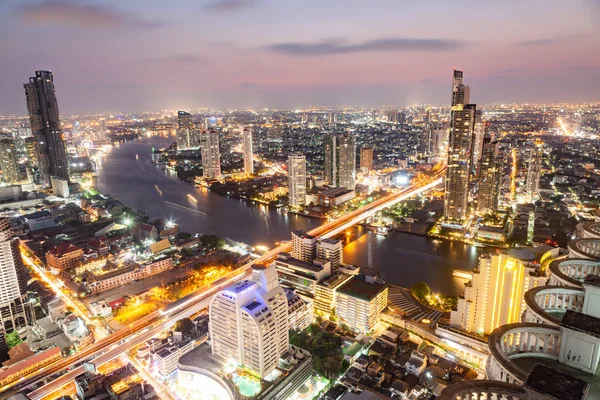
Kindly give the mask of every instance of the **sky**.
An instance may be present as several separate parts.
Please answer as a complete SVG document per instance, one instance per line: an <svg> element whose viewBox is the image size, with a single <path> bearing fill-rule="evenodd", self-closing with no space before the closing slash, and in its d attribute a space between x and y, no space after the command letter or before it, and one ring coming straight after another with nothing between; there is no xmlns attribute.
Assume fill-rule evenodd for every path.
<svg viewBox="0 0 600 400"><path fill-rule="evenodd" d="M26 113L23 85L36 70L53 70L61 113L72 113L209 108L263 108L321 106L393 106L449 103L452 68L465 71L465 83L471 86L471 101L479 104L573 102L600 101L600 0L187 0L0 0L0 115Z"/></svg>

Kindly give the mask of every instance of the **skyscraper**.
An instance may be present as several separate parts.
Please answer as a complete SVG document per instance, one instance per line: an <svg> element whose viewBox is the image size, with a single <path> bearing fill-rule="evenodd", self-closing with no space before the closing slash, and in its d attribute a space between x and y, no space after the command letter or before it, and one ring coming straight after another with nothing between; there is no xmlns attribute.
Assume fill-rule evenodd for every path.
<svg viewBox="0 0 600 400"><path fill-rule="evenodd" d="M490 134L485 134L482 143L482 152L479 169L479 185L477 195L477 210L482 213L491 212L495 211L498 207L499 196L503 165L502 160L499 156L499 141L494 141Z"/></svg>
<svg viewBox="0 0 600 400"><path fill-rule="evenodd" d="M249 126L243 129L243 149L244 171L245 174L250 175L254 173L253 154L253 149L252 130Z"/></svg>
<svg viewBox="0 0 600 400"><path fill-rule="evenodd" d="M202 159L203 175L206 178L215 178L217 179L221 177L220 155L219 140L219 133L213 129L208 131L204 131L200 136L201 155Z"/></svg>
<svg viewBox="0 0 600 400"><path fill-rule="evenodd" d="M57 176L64 179L69 180L69 175L66 150L60 122L59 113L52 72L48 71L35 71L35 77L29 78L29 83L24 83L28 110L32 132L36 140L38 151L38 166L41 182L45 186L50 186L50 176Z"/></svg>
<svg viewBox="0 0 600 400"><path fill-rule="evenodd" d="M539 196L539 184L542 159L543 147L541 143L535 143L533 147L530 150L529 162L525 186L525 196L527 202L533 202L537 200Z"/></svg>
<svg viewBox="0 0 600 400"><path fill-rule="evenodd" d="M288 174L289 196L289 204L295 207L298 207L306 202L306 157L303 155L290 155L288 158Z"/></svg>
<svg viewBox="0 0 600 400"><path fill-rule="evenodd" d="M462 84L463 72L454 70L452 101L448 150L448 158L445 185L444 218L452 220L460 220L466 217L468 205L468 193L471 170L473 136L475 123L476 105L467 103L469 98L469 87Z"/></svg>
<svg viewBox="0 0 600 400"><path fill-rule="evenodd" d="M472 162L472 166L473 172L475 176L479 176L481 170L479 170L482 153L483 142L485 133L485 125L482 118L482 110L476 110L474 130L473 139Z"/></svg>
<svg viewBox="0 0 600 400"><path fill-rule="evenodd" d="M0 142L0 167L2 171L2 180L7 183L15 182L19 180L19 173L16 155L16 151L15 144L14 140L10 139L2 139Z"/></svg>
<svg viewBox="0 0 600 400"><path fill-rule="evenodd" d="M330 186L339 187L345 187L354 191L356 176L356 137L350 133L343 134L336 134L325 138L324 148L325 152L324 168L325 180Z"/></svg>
<svg viewBox="0 0 600 400"><path fill-rule="evenodd" d="M22 297L26 292L27 279L27 273L20 254L18 243L18 239L14 237L11 231L8 218L0 218L0 275L2 278L0 280L0 324L7 329L14 327L23 325L25 322L25 312L23 304Z"/></svg>
<svg viewBox="0 0 600 400"><path fill-rule="evenodd" d="M361 148L360 153L360 169L366 172L366 173L370 173L373 169L373 147L366 146L366 147Z"/></svg>
<svg viewBox="0 0 600 400"><path fill-rule="evenodd" d="M261 377L266 376L278 366L280 356L284 354L289 348L289 330L287 297L283 289L278 283L278 275L275 265L266 268L259 266L252 266L252 280L246 280L235 283L215 295L211 302L209 310L209 325L213 355L227 362L232 361L253 371Z"/></svg>
<svg viewBox="0 0 600 400"><path fill-rule="evenodd" d="M178 150L185 150L197 148L200 146L199 130L197 130L193 121L191 114L184 111L179 111L178 114L177 145Z"/></svg>

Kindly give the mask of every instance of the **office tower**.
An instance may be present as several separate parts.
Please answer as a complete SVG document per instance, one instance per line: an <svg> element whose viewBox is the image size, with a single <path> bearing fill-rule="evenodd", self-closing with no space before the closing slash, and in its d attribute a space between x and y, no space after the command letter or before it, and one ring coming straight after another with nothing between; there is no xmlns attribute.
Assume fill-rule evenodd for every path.
<svg viewBox="0 0 600 400"><path fill-rule="evenodd" d="M22 297L26 292L28 279L27 274L19 249L18 240L11 231L8 218L0 218L0 275L3 279L0 279L0 322L1 326L8 330L18 326L22 326L25 322L25 312L23 304Z"/></svg>
<svg viewBox="0 0 600 400"><path fill-rule="evenodd" d="M303 155L290 155L288 158L288 174L289 196L289 204L294 207L298 207L306 203L306 157Z"/></svg>
<svg viewBox="0 0 600 400"><path fill-rule="evenodd" d="M59 113L52 72L48 71L36 71L34 77L29 78L29 82L24 85L31 128L37 144L38 166L41 184L48 188L51 176L57 176L64 179L69 180L69 175L66 150L60 122Z"/></svg>
<svg viewBox="0 0 600 400"><path fill-rule="evenodd" d="M355 186L356 172L356 137L350 133L336 134L325 138L324 148L325 152L324 167L325 180L328 185L336 187L345 187L354 191Z"/></svg>
<svg viewBox="0 0 600 400"><path fill-rule="evenodd" d="M361 148L360 153L360 167L364 172L369 173L373 170L373 152L374 154L373 147L366 146L368 147L365 147Z"/></svg>
<svg viewBox="0 0 600 400"><path fill-rule="evenodd" d="M220 155L219 140L219 134L216 130L203 131L200 137L200 140L203 174L205 178L211 178L219 179L221 176Z"/></svg>
<svg viewBox="0 0 600 400"><path fill-rule="evenodd" d="M525 185L525 193L526 201L533 202L537 200L539 196L539 184L542 159L543 147L541 143L536 143L530 150L529 162L526 180Z"/></svg>
<svg viewBox="0 0 600 400"><path fill-rule="evenodd" d="M199 132L196 128L192 118L191 114L184 111L179 111L178 114L177 145L178 150L185 150L197 148L200 146L200 141Z"/></svg>
<svg viewBox="0 0 600 400"><path fill-rule="evenodd" d="M498 204L500 188L500 184L502 176L502 160L499 156L499 142L492 139L491 135L487 134L483 137L482 146L482 153L479 170L480 171L478 192L477 193L477 210L481 213L493 212L498 209Z"/></svg>
<svg viewBox="0 0 600 400"><path fill-rule="evenodd" d="M469 96L469 88L462 84L463 72L454 70L453 88L448 151L448 158L445 185L444 218L452 220L461 220L467 216L469 182L471 171L471 157L476 109L476 105L467 103Z"/></svg>
<svg viewBox="0 0 600 400"><path fill-rule="evenodd" d="M253 154L253 150L252 129L248 127L243 129L243 149L244 169L244 173L248 175L254 174Z"/></svg>
<svg viewBox="0 0 600 400"><path fill-rule="evenodd" d="M317 243L317 258L330 261L332 270L336 270L343 262L343 244L341 240L337 240L328 238L319 239Z"/></svg>
<svg viewBox="0 0 600 400"><path fill-rule="evenodd" d="M305 231L301 230L295 230L291 232L292 244L292 250L291 254L293 258L304 261L310 263L316 258L317 240L314 236L308 235Z"/></svg>
<svg viewBox="0 0 600 400"><path fill-rule="evenodd" d="M473 138L472 158L471 163L473 171L472 172L475 176L479 176L480 172L479 168L482 152L483 141L485 133L485 125L482 118L482 110L476 110L475 119Z"/></svg>
<svg viewBox="0 0 600 400"><path fill-rule="evenodd" d="M14 140L10 139L2 139L0 142L0 167L2 171L2 180L7 183L11 183L15 182L19 180L19 172L15 144Z"/></svg>
<svg viewBox="0 0 600 400"><path fill-rule="evenodd" d="M276 267L272 265L266 268L258 266L252 266L252 280L246 280L235 283L215 295L211 302L209 310L209 327L211 339L212 354L226 362L232 361L237 364L248 368L261 377L266 376L278 366L279 358L289 349L289 339L288 304L286 295L282 287L278 283L278 277Z"/></svg>
<svg viewBox="0 0 600 400"><path fill-rule="evenodd" d="M520 322L525 306L524 294L530 289L545 284L547 276L539 272L541 255L547 247L540 248L525 248L508 250L482 255L479 259L479 267L473 270L472 279L469 285L465 285L464 296L459 297L457 310L451 312L451 326L469 332L481 334L488 334L498 327L506 324Z"/></svg>

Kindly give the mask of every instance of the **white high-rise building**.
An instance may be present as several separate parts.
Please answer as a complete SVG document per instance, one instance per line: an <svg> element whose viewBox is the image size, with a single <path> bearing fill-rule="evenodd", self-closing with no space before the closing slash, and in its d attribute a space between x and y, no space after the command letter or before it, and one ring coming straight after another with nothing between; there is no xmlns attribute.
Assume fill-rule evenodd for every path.
<svg viewBox="0 0 600 400"><path fill-rule="evenodd" d="M219 140L219 133L214 130L210 130L201 133L201 151L203 171L203 176L206 178L215 178L217 179L221 177L220 155Z"/></svg>
<svg viewBox="0 0 600 400"><path fill-rule="evenodd" d="M68 181L59 177L52 176L51 179L51 184L53 192L55 196L65 198L65 199L69 197L70 191L69 193L69 188Z"/></svg>
<svg viewBox="0 0 600 400"><path fill-rule="evenodd" d="M18 243L18 239L13 237L8 218L0 218L0 325L5 328L20 326L25 323L25 316L23 307L22 296L26 293L27 275L20 253Z"/></svg>
<svg viewBox="0 0 600 400"><path fill-rule="evenodd" d="M280 356L288 350L289 344L288 302L285 292L278 282L278 276L276 266L272 265L266 268L259 266L252 266L252 280L246 280L233 284L215 295L212 300L209 311L210 321L209 326L212 344L212 354L226 362L232 362L250 369L262 377L266 376L278 366Z"/></svg>
<svg viewBox="0 0 600 400"><path fill-rule="evenodd" d="M306 157L303 155L290 155L288 159L288 170L289 192L289 204L295 207L305 204L306 200Z"/></svg>
<svg viewBox="0 0 600 400"><path fill-rule="evenodd" d="M244 171L245 174L250 175L254 173L253 154L253 150L252 129L248 127L243 129L243 149Z"/></svg>
<svg viewBox="0 0 600 400"><path fill-rule="evenodd" d="M337 240L329 238L325 238L323 239L319 239L317 243L317 258L326 260L330 261L332 270L337 269L343 262L343 245L341 240Z"/></svg>
<svg viewBox="0 0 600 400"><path fill-rule="evenodd" d="M316 237L309 235L303 230L294 230L291 235L292 237L292 250L291 254L293 258L304 261L310 264L317 256L316 250L317 248L317 241Z"/></svg>

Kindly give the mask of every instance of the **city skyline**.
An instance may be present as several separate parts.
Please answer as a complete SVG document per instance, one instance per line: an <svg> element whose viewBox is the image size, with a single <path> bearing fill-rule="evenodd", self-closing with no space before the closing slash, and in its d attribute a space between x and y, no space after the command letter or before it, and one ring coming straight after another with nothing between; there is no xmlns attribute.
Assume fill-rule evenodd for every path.
<svg viewBox="0 0 600 400"><path fill-rule="evenodd" d="M354 2L352 8L335 1L317 8L317 2L307 1L295 6L268 1L247 1L223 0L198 4L182 1L173 6L135 2L76 2L68 0L46 0L38 2L7 1L0 5L0 30L6 38L0 42L6 72L0 88L6 94L0 102L0 114L26 114L23 105L17 100L21 89L18 84L30 70L53 70L59 88L59 100L63 113L159 109L190 109L202 107L300 107L312 105L353 106L373 106L424 103L447 104L447 70L454 67L469 71L469 82L478 89L473 95L481 103L597 101L600 69L596 40L600 5L597 1L582 0L566 4L555 2L553 7L542 1L476 4L456 9L449 3L430 1L417 4L382 1L376 6ZM201 17L202 24L175 24L179 17L186 20ZM51 43L33 40L40 35L52 36ZM541 32L536 26L552 26L552 32ZM321 15L336 15L335 19L325 19ZM218 26L232 26L224 30Z"/></svg>

